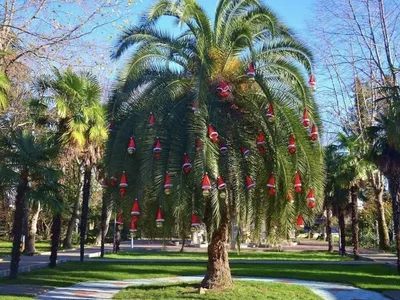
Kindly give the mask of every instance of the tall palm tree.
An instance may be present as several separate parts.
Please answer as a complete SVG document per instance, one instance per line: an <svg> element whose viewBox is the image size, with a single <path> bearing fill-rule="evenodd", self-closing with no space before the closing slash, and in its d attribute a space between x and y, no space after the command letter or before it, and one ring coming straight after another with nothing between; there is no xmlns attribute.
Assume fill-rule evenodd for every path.
<svg viewBox="0 0 400 300"><path fill-rule="evenodd" d="M89 73L76 74L70 68L63 72L56 69L54 71L54 78L46 78L38 83L42 94L49 98L50 102L54 102L56 111L58 116L57 125L57 129L58 139L62 146L61 154L59 158L59 164L62 169L77 160L82 164L84 173L82 187L82 210L80 234L81 260L83 260L89 202L92 171L94 166L100 158L103 148L103 144L107 138L107 130L105 124L105 112L100 103L101 97L101 89L95 77ZM60 242L61 222L61 211L54 216L52 231L52 252L50 258L50 266L55 266L57 257L58 246ZM63 194L60 192L57 197L61 200Z"/></svg>
<svg viewBox="0 0 400 300"><path fill-rule="evenodd" d="M227 252L225 247L232 219L241 227L251 229L255 234L260 233L263 222L271 229L278 225L280 234L284 237L293 227L298 213L311 220L313 212L306 204L306 195L312 187L316 199L321 199L323 190L323 172L322 154L318 141L313 143L309 136L310 124L320 125L316 105L306 83L303 72L312 73L311 52L296 39L290 30L284 26L270 9L255 0L230 1L222 0L218 1L213 23L195 0L160 0L147 11L140 24L129 29L121 36L114 56L119 59L128 49L132 50L128 64L120 75L120 80L109 103L109 114L113 120L106 158L106 163L109 176L126 171L128 182L128 197L121 201L135 197L139 199L146 228L154 232L156 211L162 209L164 229L159 229L158 235L168 234L170 228L181 218L190 218L193 212L205 223L209 240L207 272L201 286L209 288L224 288L232 284ZM176 36L157 28L157 21L164 16L171 17L181 25L182 32ZM288 144L291 133L296 140L296 153L291 156L288 151ZM130 136L136 140L136 153L126 151ZM311 123L304 127L300 120L305 108L308 112ZM294 183L296 171L302 182L302 189L294 193ZM291 190L295 196L295 204L290 206L286 196ZM184 152L191 163L181 171ZM167 176L171 177L173 187L163 184ZM220 175L227 185L218 184L219 190L215 182ZM118 199L118 189L113 189L114 197ZM275 183L269 181L273 171ZM208 176L212 183L202 182ZM322 204L317 200L317 210Z"/></svg>
<svg viewBox="0 0 400 300"><path fill-rule="evenodd" d="M53 198L53 194L56 187L55 182L58 176L57 172L51 168L50 161L54 159L59 150L55 147L52 140L47 137L37 137L27 132L17 131L0 136L0 155L2 158L2 163L0 166L0 178L2 183L8 183L11 187L15 185L16 191L14 220L13 227L13 244L11 256L10 278L14 278L17 276L20 257L20 247L23 225L23 221L25 202L28 198L40 196L43 202L47 198Z"/></svg>

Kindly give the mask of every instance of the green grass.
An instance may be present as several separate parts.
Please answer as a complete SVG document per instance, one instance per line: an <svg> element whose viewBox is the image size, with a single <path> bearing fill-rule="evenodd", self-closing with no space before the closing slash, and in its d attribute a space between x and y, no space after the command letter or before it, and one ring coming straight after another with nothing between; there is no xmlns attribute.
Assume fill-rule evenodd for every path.
<svg viewBox="0 0 400 300"><path fill-rule="evenodd" d="M250 299L250 295L252 300L262 300L266 299L273 300L319 300L321 298L305 287L300 286L275 283L253 282L245 282L235 281L234 288L221 291L206 291L205 295L198 294L198 284L194 283L177 283L171 284L145 285L133 287L129 287L115 295L113 299L147 299L151 300L166 299L195 299L218 300L235 300Z"/></svg>
<svg viewBox="0 0 400 300"><path fill-rule="evenodd" d="M352 258L347 256L342 257L336 253L329 253L325 251L317 251L287 252L256 251L241 251L240 256L234 251L229 251L229 260L279 260L318 261L345 261L352 260ZM185 253L160 251L161 252L143 251L122 251L117 254L107 254L105 258L118 259L149 259L153 260L162 259L171 259L194 260L207 260L207 252L183 252Z"/></svg>
<svg viewBox="0 0 400 300"><path fill-rule="evenodd" d="M161 265L157 263L110 263L90 261L85 263L75 262L70 262L59 265L56 269L43 269L21 274L17 280L0 279L0 284L17 284L38 285L46 287L63 287L72 285L76 283L85 281L116 280L181 276L188 275L204 275L206 268L206 263L198 264L189 263L174 264L164 263ZM251 265L237 264L231 262L231 268L233 276L245 276L264 277L287 278L320 281L343 283L350 284L360 288L379 291L388 290L400 290L400 276L397 275L396 269L389 266L379 264L357 265L303 265L295 264L259 265L255 264Z"/></svg>
<svg viewBox="0 0 400 300"><path fill-rule="evenodd" d="M27 296L23 296L15 295L17 296L5 295L0 295L0 299L3 300L29 300L27 299L31 300L36 298L35 297Z"/></svg>
<svg viewBox="0 0 400 300"><path fill-rule="evenodd" d="M8 241L0 241L0 257L9 256L11 255L12 246L12 242ZM36 242L36 251L39 253L43 252L50 251L50 241L40 241Z"/></svg>

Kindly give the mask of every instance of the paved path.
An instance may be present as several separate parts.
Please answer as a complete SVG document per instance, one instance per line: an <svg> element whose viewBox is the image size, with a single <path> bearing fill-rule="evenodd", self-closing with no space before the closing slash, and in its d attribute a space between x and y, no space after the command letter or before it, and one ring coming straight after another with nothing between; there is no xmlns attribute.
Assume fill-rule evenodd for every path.
<svg viewBox="0 0 400 300"><path fill-rule="evenodd" d="M144 285L166 283L173 283L193 281L200 282L203 277L199 276L182 276L182 277L143 279L116 281L108 281L86 282L77 284L69 287L55 289L36 298L42 300L71 299L82 300L106 299L110 299L120 291L130 286ZM236 280L247 280L279 283L300 285L308 288L323 299L328 300L390 300L377 292L359 289L348 285L332 283L286 279L260 278L250 277L237 277Z"/></svg>

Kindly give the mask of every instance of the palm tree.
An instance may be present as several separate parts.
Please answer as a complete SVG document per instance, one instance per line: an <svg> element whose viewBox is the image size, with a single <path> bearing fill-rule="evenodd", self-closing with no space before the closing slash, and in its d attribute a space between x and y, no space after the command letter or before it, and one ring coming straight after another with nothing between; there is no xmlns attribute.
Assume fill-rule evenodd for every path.
<svg viewBox="0 0 400 300"><path fill-rule="evenodd" d="M92 172L94 166L100 158L102 151L104 142L107 138L107 130L105 124L105 116L103 107L100 105L101 89L95 77L89 73L76 74L70 68L64 72L54 69L54 78L48 78L39 82L42 94L47 97L55 103L55 109L58 116L57 127L58 139L62 146L59 162L61 169L65 168L69 164L78 161L83 165L82 201L82 211L80 232L81 236L80 244L81 250L81 261L83 261L84 253L84 247L89 203ZM50 258L50 266L55 266L57 257L58 246L60 242L61 222L61 211L54 216L52 231L52 252ZM61 202L62 194L61 191L57 196ZM50 91L50 97L45 93Z"/></svg>
<svg viewBox="0 0 400 300"><path fill-rule="evenodd" d="M23 224L25 202L29 198L35 198L39 197L43 200L51 198L56 187L55 181L57 180L58 175L56 171L50 167L51 160L55 158L59 150L52 143L52 139L47 137L37 137L28 132L18 131L12 132L7 135L0 135L0 155L3 159L0 169L1 183L7 183L11 186L15 186L16 191L14 221L13 226L13 244L11 256L10 278L16 278L18 271L20 256L20 247Z"/></svg>
<svg viewBox="0 0 400 300"><path fill-rule="evenodd" d="M133 50L128 65L120 75L120 81L109 104L109 113L113 121L105 160L109 176L126 171L128 181L127 198L116 200L122 202L138 197L144 217L140 222L150 231L156 232L154 218L159 208L163 214L157 225L165 224L156 234L165 236L176 222L182 222L181 218L190 218L193 212L205 223L209 240L207 272L201 286L209 288L225 288L232 284L227 252L225 247L232 220L242 227L250 228L255 235L259 234L263 223L271 229L277 226L283 237L294 227L294 221L300 212L307 220L313 217L312 209L306 207L306 198L309 188L313 189L316 199L321 199L323 190L323 167L321 150L318 142L311 142L309 135L309 120L315 125L312 139L316 140L316 126L320 127L317 109L302 72L312 73L311 54L278 19L270 9L254 0L233 1L229 0L218 1L213 24L195 0L160 0L147 11L141 23L122 34L114 57L119 58L129 49ZM173 17L182 27L182 32L177 36L166 33L156 26L156 21L165 16ZM286 196L293 187L296 172L302 184L302 190L297 185L294 205L289 205ZM291 133L296 140L296 153L288 154L288 143ZM126 151L130 136L136 140L136 153ZM310 115L304 119L305 129L300 119L304 109ZM187 156L190 164L182 170L182 159ZM169 175L174 186L163 185ZM220 175L226 184L214 184ZM118 199L118 189L111 189L114 197ZM266 185L273 176L276 183ZM317 210L322 204L317 200ZM208 185L207 176L212 181Z"/></svg>
<svg viewBox="0 0 400 300"><path fill-rule="evenodd" d="M8 78L5 72L0 71L0 111L4 110L8 107L7 92L9 91L10 87L10 83ZM0 56L6 55L7 53L3 51L0 51Z"/></svg>

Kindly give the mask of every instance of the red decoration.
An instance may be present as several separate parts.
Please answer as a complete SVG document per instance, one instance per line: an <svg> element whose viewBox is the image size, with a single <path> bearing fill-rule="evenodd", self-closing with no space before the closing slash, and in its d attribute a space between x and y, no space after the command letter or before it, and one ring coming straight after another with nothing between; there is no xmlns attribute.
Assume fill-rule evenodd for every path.
<svg viewBox="0 0 400 300"><path fill-rule="evenodd" d="M190 162L189 157L185 152L184 154L183 161L183 165L182 167L183 171L185 174L189 174L191 170L192 166Z"/></svg>
<svg viewBox="0 0 400 300"><path fill-rule="evenodd" d="M115 130L115 121L112 119L110 122L108 129L110 133L111 132Z"/></svg>
<svg viewBox="0 0 400 300"><path fill-rule="evenodd" d="M120 183L119 186L122 187L126 187L128 186L127 181L127 180L126 176L125 171L123 171L120 179Z"/></svg>
<svg viewBox="0 0 400 300"><path fill-rule="evenodd" d="M226 184L221 176L218 176L217 179L217 188L220 190L224 189L226 186Z"/></svg>
<svg viewBox="0 0 400 300"><path fill-rule="evenodd" d="M197 151L201 151L199 150L203 149L203 142L198 138L196 138L195 145L196 152Z"/></svg>
<svg viewBox="0 0 400 300"><path fill-rule="evenodd" d="M251 62L249 66L249 68L247 74L250 78L254 78L255 76L255 67L253 62Z"/></svg>
<svg viewBox="0 0 400 300"><path fill-rule="evenodd" d="M318 140L318 133L317 128L315 124L312 125L311 134L311 140L314 142Z"/></svg>
<svg viewBox="0 0 400 300"><path fill-rule="evenodd" d="M260 130L257 138L256 143L257 146L264 145L266 144L265 137L262 131Z"/></svg>
<svg viewBox="0 0 400 300"><path fill-rule="evenodd" d="M137 230L137 226L136 222L137 224L137 219L133 216L131 220L130 227L130 232L136 232Z"/></svg>
<svg viewBox="0 0 400 300"><path fill-rule="evenodd" d="M301 193L302 189L301 187L302 187L300 176L298 172L296 171L294 183L294 188L296 193Z"/></svg>
<svg viewBox="0 0 400 300"><path fill-rule="evenodd" d="M246 189L248 190L254 187L255 185L252 180L250 176L248 175L246 175Z"/></svg>
<svg viewBox="0 0 400 300"><path fill-rule="evenodd" d="M140 215L140 208L139 203L137 199L135 199L132 206L131 211L131 215L137 216Z"/></svg>
<svg viewBox="0 0 400 300"><path fill-rule="evenodd" d="M163 219L162 210L160 206L158 209L157 215L156 222L164 222L164 217Z"/></svg>
<svg viewBox="0 0 400 300"><path fill-rule="evenodd" d="M243 157L247 156L249 154L250 150L243 146L241 146L240 149L241 153Z"/></svg>
<svg viewBox="0 0 400 300"><path fill-rule="evenodd" d="M224 144L221 142L219 146L220 152L222 153L226 153L228 149L228 147Z"/></svg>
<svg viewBox="0 0 400 300"><path fill-rule="evenodd" d="M288 150L291 155L295 154L296 152L296 143L295 138L293 134L291 134L289 138Z"/></svg>
<svg viewBox="0 0 400 300"><path fill-rule="evenodd" d="M121 210L117 216L116 220L116 224L123 224L123 213Z"/></svg>
<svg viewBox="0 0 400 300"><path fill-rule="evenodd" d="M192 227L199 226L200 224L198 220L197 216L194 211L192 214L192 220L191 225Z"/></svg>
<svg viewBox="0 0 400 300"><path fill-rule="evenodd" d="M296 223L297 227L304 228L304 220L301 214L299 214L297 218L297 219Z"/></svg>
<svg viewBox="0 0 400 300"><path fill-rule="evenodd" d="M110 183L112 187L115 187L117 183L117 179L114 175L110 177Z"/></svg>
<svg viewBox="0 0 400 300"><path fill-rule="evenodd" d="M266 115L267 119L271 119L275 117L274 112L273 106L272 103L269 103L269 105Z"/></svg>
<svg viewBox="0 0 400 300"><path fill-rule="evenodd" d="M290 204L292 204L294 201L293 194L292 196L292 192L293 191L289 190L287 192L287 199Z"/></svg>
<svg viewBox="0 0 400 300"><path fill-rule="evenodd" d="M198 97L192 105L192 110L194 113L198 113L200 112L200 108L199 99Z"/></svg>
<svg viewBox="0 0 400 300"><path fill-rule="evenodd" d="M211 140L215 143L217 142L218 138L218 134L214 128L210 123L208 126L208 134Z"/></svg>
<svg viewBox="0 0 400 300"><path fill-rule="evenodd" d="M127 150L129 154L132 154L136 152L136 148L135 141L133 137L130 137L130 139Z"/></svg>
<svg viewBox="0 0 400 300"><path fill-rule="evenodd" d="M316 81L314 75L310 75L308 83L310 88L312 91L316 91Z"/></svg>
<svg viewBox="0 0 400 300"><path fill-rule="evenodd" d="M207 172L206 172L203 177L202 182L202 189L205 190L210 190L211 188L211 183Z"/></svg>
<svg viewBox="0 0 400 300"><path fill-rule="evenodd" d="M126 194L126 188L124 187L120 187L119 191L120 189L120 194L121 196L125 196Z"/></svg>
<svg viewBox="0 0 400 300"><path fill-rule="evenodd" d="M310 125L310 121L307 108L304 108L303 114L302 121L304 127L308 127Z"/></svg>
<svg viewBox="0 0 400 300"><path fill-rule="evenodd" d="M307 201L307 204L308 208L313 209L315 206L315 201Z"/></svg>
<svg viewBox="0 0 400 300"><path fill-rule="evenodd" d="M168 172L166 172L164 179L164 189L167 189L173 187L173 184L171 182L171 178Z"/></svg>
<svg viewBox="0 0 400 300"><path fill-rule="evenodd" d="M275 186L276 188L275 183L275 177L273 172L271 172L267 186L269 191L268 190L270 196L271 195L275 195L276 191Z"/></svg>
<svg viewBox="0 0 400 300"><path fill-rule="evenodd" d="M220 81L216 89L217 96L221 99L227 98L230 94L230 89L229 84L223 81L221 83Z"/></svg>
<svg viewBox="0 0 400 300"><path fill-rule="evenodd" d="M315 200L312 188L310 188L307 196L307 206L312 209L313 208L315 207Z"/></svg>
<svg viewBox="0 0 400 300"><path fill-rule="evenodd" d="M153 152L155 153L155 157L156 159L160 159L161 155L162 154L160 154L162 150L161 143L159 137L157 137L156 140L155 144L153 148Z"/></svg>
<svg viewBox="0 0 400 300"><path fill-rule="evenodd" d="M101 183L101 187L104 189L107 189L108 187L107 180L108 179L104 178Z"/></svg>
<svg viewBox="0 0 400 300"><path fill-rule="evenodd" d="M148 126L153 126L155 123L155 118L153 113L151 111L148 119Z"/></svg>

